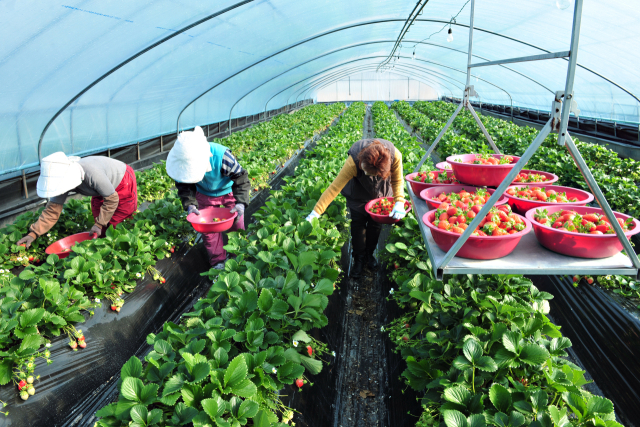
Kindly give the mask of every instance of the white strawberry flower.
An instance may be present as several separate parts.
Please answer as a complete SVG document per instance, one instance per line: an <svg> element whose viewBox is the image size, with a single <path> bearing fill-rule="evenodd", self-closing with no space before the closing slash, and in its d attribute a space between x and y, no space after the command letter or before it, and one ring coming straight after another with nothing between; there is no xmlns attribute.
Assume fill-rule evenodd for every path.
<svg viewBox="0 0 640 427"><path fill-rule="evenodd" d="M95 301L96 303L100 303L100 299L98 298L96 298Z"/></svg>
<svg viewBox="0 0 640 427"><path fill-rule="evenodd" d="M272 369L272 373L275 374L277 373L277 370L274 366Z"/></svg>
<svg viewBox="0 0 640 427"><path fill-rule="evenodd" d="M141 274L140 273L136 273L136 277L139 278L141 277Z"/></svg>
<svg viewBox="0 0 640 427"><path fill-rule="evenodd" d="M386 331L385 330L384 326L381 326L380 331L382 332Z"/></svg>
<svg viewBox="0 0 640 427"><path fill-rule="evenodd" d="M391 288L389 292L391 294L395 293L394 292L394 288Z"/></svg>
<svg viewBox="0 0 640 427"><path fill-rule="evenodd" d="M47 348L51 347L51 343L46 343L45 346Z"/></svg>
<svg viewBox="0 0 640 427"><path fill-rule="evenodd" d="M298 346L298 341L294 340L293 341L293 346L296 347Z"/></svg>
<svg viewBox="0 0 640 427"><path fill-rule="evenodd" d="M335 357L336 357L336 352L334 351L332 351L332 356Z"/></svg>
<svg viewBox="0 0 640 427"><path fill-rule="evenodd" d="M47 236L50 237L51 237L51 233L47 233Z"/></svg>

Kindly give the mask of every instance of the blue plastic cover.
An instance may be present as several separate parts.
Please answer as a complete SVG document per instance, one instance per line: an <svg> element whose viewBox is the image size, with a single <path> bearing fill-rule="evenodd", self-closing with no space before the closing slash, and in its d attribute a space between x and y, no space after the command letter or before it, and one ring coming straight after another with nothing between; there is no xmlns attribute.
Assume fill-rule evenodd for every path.
<svg viewBox="0 0 640 427"><path fill-rule="evenodd" d="M202 2L101 0L70 0L60 3L43 0L0 0L0 175L38 165L38 144L42 137L42 157L60 149L68 154L86 155L199 125L274 109L301 99L315 98L318 90L332 82L353 74L374 71L388 53L416 2L396 0L314 0L258 0ZM639 123L640 81L637 77L640 30L637 5L630 0L611 2L585 0L574 96L584 116ZM430 0L402 44L393 72L430 84L440 96L461 95L465 79L470 3L466 0ZM574 9L558 10L555 0L531 0L524 2L477 0L473 50L474 62L568 50ZM568 61L557 59L473 69L473 81L481 101L548 110L555 90L563 90ZM458 14L452 27L453 41L447 42L448 22Z"/></svg>

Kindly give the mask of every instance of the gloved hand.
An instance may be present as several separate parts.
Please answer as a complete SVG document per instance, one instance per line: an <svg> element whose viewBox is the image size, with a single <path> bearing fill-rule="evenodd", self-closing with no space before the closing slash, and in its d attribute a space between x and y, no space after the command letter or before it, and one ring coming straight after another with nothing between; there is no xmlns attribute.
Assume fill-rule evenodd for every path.
<svg viewBox="0 0 640 427"><path fill-rule="evenodd" d="M313 218L319 218L320 216L320 214L316 213L315 210L311 210L313 211L306 217L306 221L311 222Z"/></svg>
<svg viewBox="0 0 640 427"><path fill-rule="evenodd" d="M235 207L230 210L230 213L234 213L236 212L238 213L238 217L240 217L244 215L245 208L244 204L240 203L239 203L235 205Z"/></svg>
<svg viewBox="0 0 640 427"><path fill-rule="evenodd" d="M32 243L35 239L31 236L30 235L26 235L16 243L18 246L23 245L26 247L24 248L29 248Z"/></svg>
<svg viewBox="0 0 640 427"><path fill-rule="evenodd" d="M200 215L200 213L198 209L193 205L189 205L187 208L187 214L195 213L196 215Z"/></svg>
<svg viewBox="0 0 640 427"><path fill-rule="evenodd" d="M389 215L389 217L391 217L395 219L403 219L406 214L406 212L404 208L404 203L402 202L396 202L392 211Z"/></svg>
<svg viewBox="0 0 640 427"><path fill-rule="evenodd" d="M94 224L91 228L89 232L91 236L96 235L99 237L102 235L102 227L97 224Z"/></svg>

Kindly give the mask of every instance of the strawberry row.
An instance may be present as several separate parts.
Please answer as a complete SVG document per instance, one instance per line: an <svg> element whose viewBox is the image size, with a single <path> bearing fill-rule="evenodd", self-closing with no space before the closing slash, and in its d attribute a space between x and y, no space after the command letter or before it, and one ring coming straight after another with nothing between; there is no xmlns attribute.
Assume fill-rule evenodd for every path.
<svg viewBox="0 0 640 427"><path fill-rule="evenodd" d="M621 426L615 420L612 403L607 399L589 394L582 388L586 383L583 371L565 359L571 343L548 318L550 293L541 292L527 279L521 276L492 276L474 275L454 276L443 282L435 280L421 237L418 222L410 215L399 226L392 229L383 259L395 268L390 276L397 288L390 289L390 297L407 311L394 321L385 329L408 365L403 375L409 387L425 393L422 403L423 411L417 425L422 427L444 425L448 427L473 426L583 426L592 425ZM382 103L373 109L377 135L384 138L389 131L384 125L393 116ZM412 167L413 163L405 162L404 168Z"/></svg>
<svg viewBox="0 0 640 427"><path fill-rule="evenodd" d="M308 381L306 375L318 374L325 363L332 361L336 354L307 333L310 329L327 326L327 318L323 313L341 272L338 266L340 250L347 238L345 226L346 203L340 196L321 218L309 223L304 217L342 166L344 155L351 144L362 137L364 105L360 103L351 106L299 165L280 190L272 192L264 207L252 216L257 220L247 231L230 233L227 249L236 259L228 261L222 273L212 270L204 274L214 278L214 283L205 298L200 300L180 324L166 323L161 333L148 336L147 342L155 348L145 359L146 366L133 356L121 370L119 401L98 411L99 426L126 426L132 422L163 425L226 425L283 426L293 418L293 412L284 406L278 396L285 387L302 388Z"/></svg>
<svg viewBox="0 0 640 427"><path fill-rule="evenodd" d="M260 123L223 139L212 140L229 147L249 174L255 190L268 187L269 180L275 174L277 169L298 150L303 147L304 142L328 128L332 121L340 112L340 105L313 104L290 114L281 114L269 121ZM162 198L174 185L174 181L167 175L164 161L147 170L136 173L138 184L138 194L140 202L157 200Z"/></svg>
<svg viewBox="0 0 640 427"><path fill-rule="evenodd" d="M0 384L4 385L13 379L16 384L34 373L37 358L41 358L48 363L52 363L47 345L50 338L64 333L68 334L70 347L75 350L86 345L81 332L72 325L84 321L85 313L91 315L104 299L114 311L120 311L124 301L121 297L124 292L131 292L138 281L148 273L163 284L165 280L153 266L159 258L169 257L177 243L193 232L183 218L180 202L169 191L173 186L163 162L137 175L140 199L147 200L166 198L153 204L146 210L107 235L106 239L85 243L75 248L69 258L61 260L56 256L44 257L44 247L60 238L89 229L93 222L89 199L71 200L67 203L59 221L48 234L35 241L28 252L14 244L27 230L29 225L36 220L39 213L28 212L20 216L16 222L2 229L0 233L0 304L9 308L0 321ZM247 130L234 135L234 145L241 151L243 141L254 146L256 132L273 137L288 130L288 126L301 122L300 131L292 135L301 140L323 130L340 112L340 106L327 107L318 105L306 108L283 119L275 118L266 130L260 124L254 132ZM16 267L25 269L17 278L10 270ZM275 158L274 162L282 162L286 158ZM297 147L298 141L288 144Z"/></svg>

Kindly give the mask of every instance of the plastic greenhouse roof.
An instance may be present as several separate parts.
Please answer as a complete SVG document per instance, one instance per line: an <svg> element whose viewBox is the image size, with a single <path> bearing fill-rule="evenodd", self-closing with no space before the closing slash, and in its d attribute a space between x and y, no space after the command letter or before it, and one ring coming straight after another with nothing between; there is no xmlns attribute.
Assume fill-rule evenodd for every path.
<svg viewBox="0 0 640 427"><path fill-rule="evenodd" d="M38 165L38 144L42 137L42 156L61 150L69 154L89 154L185 129L230 118L249 115L315 96L316 91L329 82L358 72L375 70L391 50L415 3L397 0L314 0L175 1L69 0L63 3L39 0L0 0L0 174ZM611 2L585 0L574 93L583 116L639 123L640 80L636 75L640 37L639 8L630 0ZM393 72L430 84L440 96L460 96L464 87L470 5L467 0L430 0L404 39ZM533 0L522 2L476 0L473 62L569 50L573 8L558 10L554 0ZM563 90L568 61L556 59L472 69L472 81L482 101L548 110L555 90ZM445 26L462 9L452 26L454 41L447 43ZM411 58L416 45L416 60Z"/></svg>

